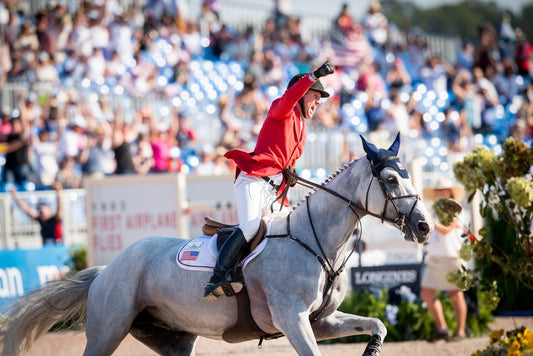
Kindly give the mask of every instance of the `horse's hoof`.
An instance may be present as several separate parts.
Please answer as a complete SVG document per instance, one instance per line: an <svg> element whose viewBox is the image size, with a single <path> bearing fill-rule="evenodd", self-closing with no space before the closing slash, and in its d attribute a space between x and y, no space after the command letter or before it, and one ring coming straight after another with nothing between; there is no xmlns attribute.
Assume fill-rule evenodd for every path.
<svg viewBox="0 0 533 356"><path fill-rule="evenodd" d="M380 336L376 334L375 334L373 335L372 335L363 354L363 356L379 356L382 346L382 341Z"/></svg>

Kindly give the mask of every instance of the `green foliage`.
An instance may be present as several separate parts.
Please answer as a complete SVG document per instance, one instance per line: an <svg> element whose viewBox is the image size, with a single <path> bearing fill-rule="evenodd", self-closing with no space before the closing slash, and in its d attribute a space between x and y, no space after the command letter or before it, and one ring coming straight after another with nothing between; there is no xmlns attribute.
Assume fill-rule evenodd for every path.
<svg viewBox="0 0 533 356"><path fill-rule="evenodd" d="M435 34L459 38L463 40L469 40L475 43L479 42L478 28L488 22L498 29L502 19L502 13L506 12L494 2L487 2L479 0L465 0L461 2L433 7L419 7L409 2L401 0L382 0L382 11L387 17L391 23L395 23L402 30L409 30L415 27L419 27L427 33ZM520 27L524 32L529 40L533 40L533 24L530 20L533 16L533 5L527 4L517 13L510 13L512 28Z"/></svg>
<svg viewBox="0 0 533 356"><path fill-rule="evenodd" d="M401 300L393 304L386 289L382 289L374 293L367 290L359 292L354 292L346 297L339 308L342 312L380 319L385 325L388 331L386 341L424 340L430 337L434 329L434 322L422 301L406 287L400 287L394 293L401 296ZM471 336L480 336L489 332L488 324L493 320L492 311L485 302L487 298L486 293L480 290L477 294L479 306L479 313L468 314L467 321L468 330ZM455 319L451 300L444 293L440 293L436 296L442 301L445 320L452 330L456 327ZM322 341L322 343L338 343L367 342L369 338L366 334L330 340Z"/></svg>
<svg viewBox="0 0 533 356"><path fill-rule="evenodd" d="M477 271L484 271L489 265L496 265L492 270L493 274L490 280L483 278L482 282L491 282L491 280L504 280L509 277L529 290L533 290L533 247L530 237L533 218L533 189L532 176L530 169L533 163L533 150L522 141L510 137L502 144L503 152L497 156L484 146L478 146L461 161L454 164L453 169L457 180L462 183L471 195L478 192L482 195L480 210L481 215L485 218L484 229L480 234L485 236L481 241L473 243L472 250L477 262ZM505 223L510 229L512 233L508 233L506 239L501 239L504 234L493 231L501 221Z"/></svg>
<svg viewBox="0 0 533 356"><path fill-rule="evenodd" d="M474 193L478 190L483 189L484 186L488 184L493 184L494 180L494 176L492 170L495 164L495 153L485 146L476 146L471 153L467 154L461 162L456 162L453 167L453 169L455 176L464 186L467 192Z"/></svg>
<svg viewBox="0 0 533 356"><path fill-rule="evenodd" d="M438 219L443 225L448 226L450 225L456 215L462 211L462 207L459 203L452 199L437 198L432 205L432 207L436 214Z"/></svg>
<svg viewBox="0 0 533 356"><path fill-rule="evenodd" d="M77 246L72 248L70 252L71 260L71 273L74 274L82 270L87 268L86 246Z"/></svg>
<svg viewBox="0 0 533 356"><path fill-rule="evenodd" d="M516 203L518 207L523 208L529 208L533 203L533 182L526 179L522 177L513 177L508 180L506 187L507 192L508 190L509 195Z"/></svg>

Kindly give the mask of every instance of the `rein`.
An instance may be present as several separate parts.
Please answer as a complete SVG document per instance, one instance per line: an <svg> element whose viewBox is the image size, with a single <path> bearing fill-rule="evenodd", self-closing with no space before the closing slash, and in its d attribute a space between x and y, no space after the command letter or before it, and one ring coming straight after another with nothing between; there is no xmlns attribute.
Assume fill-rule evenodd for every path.
<svg viewBox="0 0 533 356"><path fill-rule="evenodd" d="M373 178L377 179L384 194L385 198L385 202L383 210L381 214L374 213L368 210L368 200L372 181L370 183L367 189L365 207L361 207L351 200L343 196L331 189L321 184L319 184L298 176L295 172L287 171L287 174L299 184L308 188L316 188L324 191L342 200L347 203L349 208L355 213L355 209L362 213L370 215L380 219L383 222L388 222L398 227L402 233L404 233L406 222L414 210L416 203L420 200L420 196L417 194L412 194L395 197L391 196L386 189L384 182L379 176L377 168L390 160L399 160L399 158L395 156L381 160L376 166L371 160ZM412 197L418 198L417 200L410 210L409 214L400 213L395 202L393 201ZM394 206L398 216L394 219L384 216L389 202Z"/></svg>

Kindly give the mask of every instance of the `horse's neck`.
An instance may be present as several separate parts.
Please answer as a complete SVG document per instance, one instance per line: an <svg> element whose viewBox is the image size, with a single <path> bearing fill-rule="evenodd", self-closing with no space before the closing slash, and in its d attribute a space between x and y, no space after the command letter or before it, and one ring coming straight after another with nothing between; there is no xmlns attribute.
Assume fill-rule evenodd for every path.
<svg viewBox="0 0 533 356"><path fill-rule="evenodd" d="M311 246L320 244L327 258L333 261L339 260L338 256L346 251L346 246L358 220L364 215L356 215L349 207L347 202L323 190L320 189L307 197L295 208L290 217L290 232ZM365 164L362 160L358 160L345 169L341 171L327 183L326 187L361 206L363 200L358 196L364 196L365 192L361 187L362 182L366 182L363 166ZM357 191L357 196L353 193Z"/></svg>

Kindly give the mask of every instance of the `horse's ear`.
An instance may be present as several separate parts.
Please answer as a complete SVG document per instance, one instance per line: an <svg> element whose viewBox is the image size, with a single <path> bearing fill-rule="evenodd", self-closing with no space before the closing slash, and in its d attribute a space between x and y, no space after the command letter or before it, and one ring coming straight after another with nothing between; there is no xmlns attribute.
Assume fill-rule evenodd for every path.
<svg viewBox="0 0 533 356"><path fill-rule="evenodd" d="M400 134L399 131L394 141L388 150L394 153L394 155L397 155L399 150L400 144Z"/></svg>
<svg viewBox="0 0 533 356"><path fill-rule="evenodd" d="M372 161L375 161L377 157L379 151L377 147L373 144L366 141L362 135L360 135L363 145L364 150Z"/></svg>

